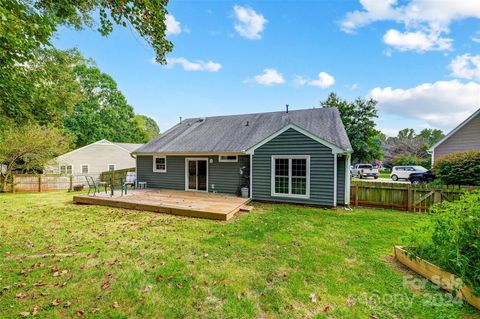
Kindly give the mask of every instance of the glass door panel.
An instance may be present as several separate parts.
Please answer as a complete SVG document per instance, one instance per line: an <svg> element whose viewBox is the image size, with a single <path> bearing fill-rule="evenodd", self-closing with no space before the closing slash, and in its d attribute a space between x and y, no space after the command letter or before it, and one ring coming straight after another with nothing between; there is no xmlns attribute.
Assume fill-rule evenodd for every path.
<svg viewBox="0 0 480 319"><path fill-rule="evenodd" d="M192 160L188 160L188 189L191 190L196 190L197 188L197 166L197 162Z"/></svg>
<svg viewBox="0 0 480 319"><path fill-rule="evenodd" d="M206 191L207 189L207 161L205 160L201 160L197 161L197 190L202 191Z"/></svg>

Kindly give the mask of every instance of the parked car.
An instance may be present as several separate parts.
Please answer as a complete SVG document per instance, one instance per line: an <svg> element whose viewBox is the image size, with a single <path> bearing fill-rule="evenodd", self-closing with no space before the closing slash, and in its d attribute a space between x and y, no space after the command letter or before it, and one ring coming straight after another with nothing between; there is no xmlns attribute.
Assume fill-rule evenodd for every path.
<svg viewBox="0 0 480 319"><path fill-rule="evenodd" d="M394 166L390 175L390 176L393 181L398 181L396 180L403 179L408 180L411 174L414 173L418 173L425 172L428 170L427 169L421 166Z"/></svg>
<svg viewBox="0 0 480 319"><path fill-rule="evenodd" d="M433 181L435 178L435 176L431 171L427 170L428 171L411 173L408 179L411 183L413 186L417 186L421 184L427 183Z"/></svg>
<svg viewBox="0 0 480 319"><path fill-rule="evenodd" d="M356 164L352 170L351 173L352 177L357 177L361 179L367 177L374 177L376 180L379 176L379 171L376 167L375 169L371 164Z"/></svg>

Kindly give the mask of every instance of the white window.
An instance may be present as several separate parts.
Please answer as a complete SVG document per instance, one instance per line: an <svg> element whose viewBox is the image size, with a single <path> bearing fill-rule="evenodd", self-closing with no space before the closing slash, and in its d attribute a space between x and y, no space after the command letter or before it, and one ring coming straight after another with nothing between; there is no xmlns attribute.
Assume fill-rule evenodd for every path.
<svg viewBox="0 0 480 319"><path fill-rule="evenodd" d="M60 168L60 173L63 174L72 174L73 172L73 167L74 166L66 164L68 165L61 165Z"/></svg>
<svg viewBox="0 0 480 319"><path fill-rule="evenodd" d="M156 172L166 172L167 170L166 156L154 156L153 159L153 171Z"/></svg>
<svg viewBox="0 0 480 319"><path fill-rule="evenodd" d="M82 164L81 169L82 174L88 174L89 172L89 165L87 164Z"/></svg>
<svg viewBox="0 0 480 319"><path fill-rule="evenodd" d="M116 165L117 164L108 164L108 171L115 171Z"/></svg>
<svg viewBox="0 0 480 319"><path fill-rule="evenodd" d="M238 156L234 155L220 155L219 158L219 162L238 162Z"/></svg>
<svg viewBox="0 0 480 319"><path fill-rule="evenodd" d="M310 156L291 156L272 156L271 171L271 196L289 197L309 198L310 188Z"/></svg>

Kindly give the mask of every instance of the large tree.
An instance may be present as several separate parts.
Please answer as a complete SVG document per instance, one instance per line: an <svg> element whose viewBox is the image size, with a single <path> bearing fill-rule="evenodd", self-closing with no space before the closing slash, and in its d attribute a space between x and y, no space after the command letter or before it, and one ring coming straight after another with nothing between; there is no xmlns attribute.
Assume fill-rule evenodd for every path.
<svg viewBox="0 0 480 319"><path fill-rule="evenodd" d="M135 114L135 119L138 125L145 135L145 142L147 142L158 136L160 132L158 125L155 120L145 115L143 115L137 114L136 116Z"/></svg>
<svg viewBox="0 0 480 319"><path fill-rule="evenodd" d="M330 93L325 101L320 102L321 107L336 107L339 111L344 125L353 148L352 160L360 162L370 162L376 159L382 159L381 140L381 133L376 128L374 119L378 117L376 107L377 102L371 98L367 100L359 98L352 102L342 99L334 93Z"/></svg>
<svg viewBox="0 0 480 319"><path fill-rule="evenodd" d="M75 67L74 71L81 88L82 94L80 101L74 106L74 111L65 117L65 127L76 139L76 146L82 146L102 139L106 139L116 142L144 143L147 139L146 135L142 130L135 119L135 115L132 106L128 104L126 99L111 76L102 72L90 61L86 61Z"/></svg>
<svg viewBox="0 0 480 319"><path fill-rule="evenodd" d="M6 165L6 170L0 170L2 180L1 191L6 191L8 183L11 175L14 170L19 170L42 169L47 162L51 161L54 157L63 153L69 148L69 139L59 129L44 127L34 124L27 124L19 126L7 125L0 130L0 164Z"/></svg>

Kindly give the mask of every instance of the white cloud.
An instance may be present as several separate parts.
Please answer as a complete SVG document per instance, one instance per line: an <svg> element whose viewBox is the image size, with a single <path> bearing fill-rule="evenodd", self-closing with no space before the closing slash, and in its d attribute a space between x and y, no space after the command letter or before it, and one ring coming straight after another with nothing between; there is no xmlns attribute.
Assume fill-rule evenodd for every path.
<svg viewBox="0 0 480 319"><path fill-rule="evenodd" d="M234 15L237 21L234 26L235 30L243 37L254 40L261 39L262 35L261 34L263 31L268 20L265 19L263 15L258 13L252 9L247 7L243 7L235 4L234 9Z"/></svg>
<svg viewBox="0 0 480 319"><path fill-rule="evenodd" d="M369 92L369 96L379 102L378 107L380 111L398 115L405 118L415 119L424 121L428 125L446 130L451 129L475 111L480 104L480 84L473 82L464 83L457 80L450 81L439 81L432 83L424 83L412 88L404 89L396 89L389 87L382 88L378 87Z"/></svg>
<svg viewBox="0 0 480 319"><path fill-rule="evenodd" d="M186 71L199 71L216 72L220 70L222 66L218 63L211 61L207 61L197 60L193 62L187 59L182 57L176 58L167 58L167 63L166 68L172 68L176 65L180 65Z"/></svg>
<svg viewBox="0 0 480 319"><path fill-rule="evenodd" d="M259 84L270 86L276 84L281 84L285 82L285 81L282 75L277 70L273 69L264 69L262 74L254 76L254 81L258 83Z"/></svg>
<svg viewBox="0 0 480 319"><path fill-rule="evenodd" d="M326 88L330 87L335 84L335 78L329 74L325 72L320 72L318 75L318 79L312 80L307 80L300 76L295 76L294 83L297 86L301 86L305 85L318 87L321 88Z"/></svg>
<svg viewBox="0 0 480 319"><path fill-rule="evenodd" d="M453 59L449 67L452 69L452 75L455 77L460 78L480 81L480 55L463 54L465 55L458 56Z"/></svg>
<svg viewBox="0 0 480 319"><path fill-rule="evenodd" d="M473 38L472 36L472 41L476 43L480 43L480 36L474 36Z"/></svg>
<svg viewBox="0 0 480 319"><path fill-rule="evenodd" d="M383 127L379 127L377 126L378 129L387 136L389 137L393 137L397 136L399 131L398 129Z"/></svg>
<svg viewBox="0 0 480 319"><path fill-rule="evenodd" d="M173 15L169 14L168 13L165 17L166 31L166 35L173 35L180 34L182 31L181 25L179 21L177 21Z"/></svg>
<svg viewBox="0 0 480 319"><path fill-rule="evenodd" d="M448 50L451 46L451 39L442 37L443 34L449 33L449 27L452 22L470 18L476 18L480 19L480 1L476 0L444 0L440 1L428 0L407 0L403 1L391 0L360 0L363 9L347 13L345 17L340 24L342 30L346 32L352 32L361 27L377 21L392 21L403 24L407 30L403 33L398 32L396 33L385 34L384 38L390 38L390 42L397 43L395 47L405 50L414 50L418 51L437 50ZM424 35L417 33L418 31L421 31ZM433 45L427 44L433 41ZM418 49L421 46L422 50Z"/></svg>
<svg viewBox="0 0 480 319"><path fill-rule="evenodd" d="M442 37L437 33L433 32L427 33L422 31L408 32L401 32L394 29L389 29L385 34L383 38L384 43L393 47L400 51L407 51L411 50L419 52L422 52L434 50L442 51L451 49L451 44L453 40L449 38Z"/></svg>

